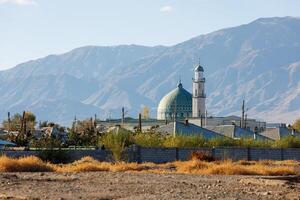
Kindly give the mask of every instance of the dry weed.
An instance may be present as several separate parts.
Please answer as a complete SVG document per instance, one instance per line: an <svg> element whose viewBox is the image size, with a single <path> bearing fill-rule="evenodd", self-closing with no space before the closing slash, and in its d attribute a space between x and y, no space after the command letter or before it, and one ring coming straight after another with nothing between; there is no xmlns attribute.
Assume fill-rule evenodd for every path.
<svg viewBox="0 0 300 200"><path fill-rule="evenodd" d="M40 159L34 156L31 156L19 158L10 158L6 156L1 156L0 159L0 172L50 172L54 171L52 165L44 162Z"/></svg>
<svg viewBox="0 0 300 200"><path fill-rule="evenodd" d="M59 165L47 163L36 157L32 156L20 158L10 158L6 156L0 156L0 172L78 172L101 171L124 172L139 172L162 173L185 173L219 175L268 175L272 176L289 175L300 175L299 167L300 163L296 161L239 161L235 162L231 161L218 161L210 162L197 160L183 161L178 161L170 163L161 164L147 163L139 164L135 163L117 162L118 163L101 162L96 160L91 157L85 157L70 164L61 164Z"/></svg>

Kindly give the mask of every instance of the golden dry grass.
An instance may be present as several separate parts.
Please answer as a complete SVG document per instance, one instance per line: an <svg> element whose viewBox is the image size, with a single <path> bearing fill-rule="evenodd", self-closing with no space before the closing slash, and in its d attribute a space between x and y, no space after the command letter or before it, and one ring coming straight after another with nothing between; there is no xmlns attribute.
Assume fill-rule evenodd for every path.
<svg viewBox="0 0 300 200"><path fill-rule="evenodd" d="M300 163L296 161L240 161L234 162L229 160L225 161L219 161L209 162L197 160L185 161L179 161L163 164L145 163L141 164L121 162L116 163L102 162L95 160L90 157L85 157L79 160L69 164L65 164L57 165L44 162L37 157L31 156L17 159L4 156L0 156L0 172L46 172L44 171L53 172L81 172L100 171L123 172L139 172L162 173L176 173L222 175L268 175L272 176L291 175L300 175Z"/></svg>
<svg viewBox="0 0 300 200"><path fill-rule="evenodd" d="M30 156L17 159L6 157L8 156L1 156L0 159L0 172L49 172L53 171L53 169L51 165L42 161L42 160L34 156Z"/></svg>

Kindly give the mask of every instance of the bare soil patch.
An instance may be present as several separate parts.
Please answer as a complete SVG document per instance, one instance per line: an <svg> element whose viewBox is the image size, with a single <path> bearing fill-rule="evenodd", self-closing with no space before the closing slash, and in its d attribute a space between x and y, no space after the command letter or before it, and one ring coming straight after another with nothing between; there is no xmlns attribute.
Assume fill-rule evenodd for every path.
<svg viewBox="0 0 300 200"><path fill-rule="evenodd" d="M33 173L27 172L22 173L0 173L0 199L100 199L104 200L115 199L180 199L226 199L230 200L237 199L300 199L300 188L299 177L295 176L278 177L248 176L209 175L183 174L167 174L136 172L90 172L68 173L42 172Z"/></svg>

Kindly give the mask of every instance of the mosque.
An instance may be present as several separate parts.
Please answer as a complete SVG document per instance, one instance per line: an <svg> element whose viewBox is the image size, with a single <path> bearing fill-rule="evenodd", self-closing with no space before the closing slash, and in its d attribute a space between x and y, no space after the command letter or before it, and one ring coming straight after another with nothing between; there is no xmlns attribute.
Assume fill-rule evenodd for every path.
<svg viewBox="0 0 300 200"><path fill-rule="evenodd" d="M217 117L207 116L206 103L205 83L206 81L204 77L204 68L198 63L194 69L194 76L192 80L192 94L183 88L183 86L180 81L176 88L164 96L159 103L157 111L157 121L164 121L167 125L161 127L161 130L156 131L169 132L183 132L187 133L192 132L200 132L207 133L207 137L214 136L213 132L208 132L208 130L235 138L243 136L244 137L253 136L253 132L263 132L266 128L266 122L258 121L254 119L248 119L243 113L242 117L235 116ZM180 122L186 125L173 129L173 126L179 126ZM198 129L204 127L207 129Z"/></svg>
<svg viewBox="0 0 300 200"><path fill-rule="evenodd" d="M187 118L200 118L205 117L206 110L205 103L206 96L205 91L205 85L204 70L200 63L194 68L193 89L193 94L189 93L188 91L184 89L182 84L180 81L177 87L162 98L159 104L157 111L157 119L160 120L184 119Z"/></svg>

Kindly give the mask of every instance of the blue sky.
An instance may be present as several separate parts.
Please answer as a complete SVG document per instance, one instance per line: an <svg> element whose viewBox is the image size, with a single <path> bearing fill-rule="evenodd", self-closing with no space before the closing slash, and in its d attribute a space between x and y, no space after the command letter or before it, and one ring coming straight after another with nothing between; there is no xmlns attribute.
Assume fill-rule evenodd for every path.
<svg viewBox="0 0 300 200"><path fill-rule="evenodd" d="M62 53L77 47L87 45L113 45L126 44L157 45L172 45L202 34L208 33L222 28L244 24L261 17L286 16L300 16L300 0L295 0L0 0L0 70L12 67L22 62L52 54Z"/></svg>

